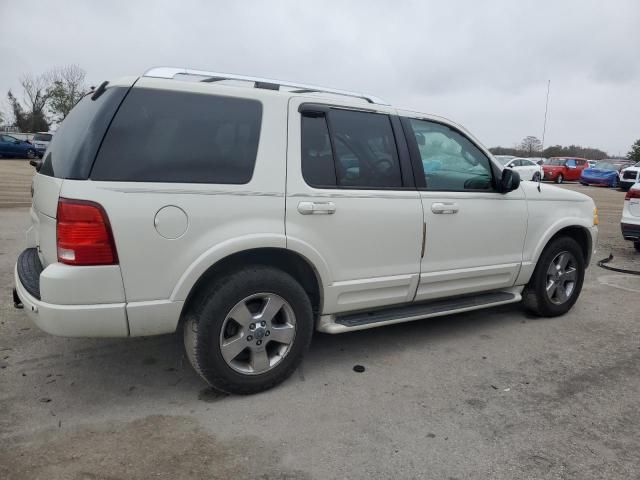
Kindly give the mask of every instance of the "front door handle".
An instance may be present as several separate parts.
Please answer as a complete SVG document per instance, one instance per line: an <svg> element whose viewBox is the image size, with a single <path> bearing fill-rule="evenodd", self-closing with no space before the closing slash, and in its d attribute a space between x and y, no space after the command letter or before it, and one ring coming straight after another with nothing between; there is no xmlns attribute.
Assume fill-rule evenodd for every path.
<svg viewBox="0 0 640 480"><path fill-rule="evenodd" d="M458 205L455 203L451 203L440 202L431 204L431 211L435 214L454 214L458 212Z"/></svg>
<svg viewBox="0 0 640 480"><path fill-rule="evenodd" d="M304 201L298 203L298 210L300 214L304 215L319 214L323 214L327 215L334 214L336 210L336 205L332 202L312 202Z"/></svg>

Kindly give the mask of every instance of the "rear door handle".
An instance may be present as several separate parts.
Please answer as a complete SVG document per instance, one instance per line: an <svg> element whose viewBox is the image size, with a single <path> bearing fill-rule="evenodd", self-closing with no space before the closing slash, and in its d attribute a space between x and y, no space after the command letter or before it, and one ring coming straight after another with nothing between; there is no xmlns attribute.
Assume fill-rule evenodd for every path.
<svg viewBox="0 0 640 480"><path fill-rule="evenodd" d="M454 214L458 212L458 205L455 203L438 202L431 205L431 211L435 214Z"/></svg>
<svg viewBox="0 0 640 480"><path fill-rule="evenodd" d="M336 205L332 202L312 202L304 201L298 203L298 210L300 214L304 215L319 214L323 214L327 215L334 214L336 210Z"/></svg>

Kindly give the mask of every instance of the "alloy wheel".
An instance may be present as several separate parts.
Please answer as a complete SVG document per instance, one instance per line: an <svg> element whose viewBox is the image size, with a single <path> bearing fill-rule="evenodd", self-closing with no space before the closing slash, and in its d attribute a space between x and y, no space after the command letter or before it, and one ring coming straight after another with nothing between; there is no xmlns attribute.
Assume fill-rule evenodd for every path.
<svg viewBox="0 0 640 480"><path fill-rule="evenodd" d="M291 305L280 296L272 293L258 293L247 297L236 304L227 315L223 323L219 339L220 352L227 365L237 372L247 375L263 374L276 367L285 357L293 346L296 330L296 319Z"/></svg>
<svg viewBox="0 0 640 480"><path fill-rule="evenodd" d="M549 300L554 304L559 305L563 304L569 300L574 292L577 280L577 262L575 256L566 250L557 254L551 262L547 270L546 287L546 292Z"/></svg>

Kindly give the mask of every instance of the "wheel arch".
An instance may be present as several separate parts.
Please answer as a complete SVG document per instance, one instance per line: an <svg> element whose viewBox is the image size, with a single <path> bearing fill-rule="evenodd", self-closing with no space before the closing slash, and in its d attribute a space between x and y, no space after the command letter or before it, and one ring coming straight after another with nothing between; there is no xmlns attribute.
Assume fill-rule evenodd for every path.
<svg viewBox="0 0 640 480"><path fill-rule="evenodd" d="M230 254L218 260L207 268L195 281L187 293L180 317L180 324L184 319L185 313L188 312L193 299L215 278L229 273L246 265L259 265L268 266L279 269L291 275L303 288L309 296L315 316L322 311L323 299L322 279L321 275L310 260L299 253L286 248L276 247L262 247L247 249Z"/></svg>
<svg viewBox="0 0 640 480"><path fill-rule="evenodd" d="M588 265L590 261L593 247L592 242L592 237L589 230L589 227L580 223L571 223L567 224L556 225L555 228L550 229L539 243L536 249L533 261L535 265L544 250L550 242L561 236L567 236L574 239L582 248L585 265Z"/></svg>

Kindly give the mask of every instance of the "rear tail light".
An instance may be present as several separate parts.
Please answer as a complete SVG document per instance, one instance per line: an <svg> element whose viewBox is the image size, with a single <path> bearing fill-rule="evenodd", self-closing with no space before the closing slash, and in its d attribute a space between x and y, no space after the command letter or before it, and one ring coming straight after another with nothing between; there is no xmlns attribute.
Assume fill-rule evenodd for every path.
<svg viewBox="0 0 640 480"><path fill-rule="evenodd" d="M88 201L59 198L57 210L57 254L59 262L72 265L112 265L118 263L117 253L110 224L106 213L100 204Z"/></svg>
<svg viewBox="0 0 640 480"><path fill-rule="evenodd" d="M625 200L629 200L633 198L636 199L640 199L640 189L636 189L632 188L629 190L628 190L625 196Z"/></svg>

